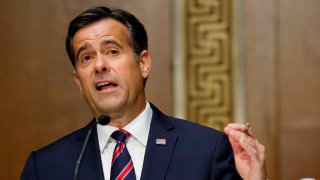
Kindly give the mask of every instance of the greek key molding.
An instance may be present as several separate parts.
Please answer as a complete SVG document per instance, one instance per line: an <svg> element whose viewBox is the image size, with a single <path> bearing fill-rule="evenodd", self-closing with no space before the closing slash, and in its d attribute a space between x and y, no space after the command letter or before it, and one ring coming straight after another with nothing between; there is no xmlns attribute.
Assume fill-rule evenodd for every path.
<svg viewBox="0 0 320 180"><path fill-rule="evenodd" d="M222 130L227 123L233 121L234 111L233 104L233 78L234 72L232 54L232 26L231 22L232 12L232 5L230 0L187 0L186 19L187 24L186 29L186 40L187 44L185 69L186 75L186 107L186 114L187 118L198 123L214 128Z"/></svg>

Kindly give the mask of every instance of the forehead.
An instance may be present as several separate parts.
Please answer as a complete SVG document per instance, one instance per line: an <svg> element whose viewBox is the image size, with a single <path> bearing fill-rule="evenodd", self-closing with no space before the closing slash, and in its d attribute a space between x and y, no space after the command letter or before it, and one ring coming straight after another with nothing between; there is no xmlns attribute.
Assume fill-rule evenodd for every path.
<svg viewBox="0 0 320 180"><path fill-rule="evenodd" d="M78 30L75 35L73 39L73 50L77 50L81 45L89 43L92 44L99 41L107 39L112 39L117 41L122 44L129 44L129 34L127 28L121 23L120 22L110 18L106 18L108 19L103 19L88 25Z"/></svg>

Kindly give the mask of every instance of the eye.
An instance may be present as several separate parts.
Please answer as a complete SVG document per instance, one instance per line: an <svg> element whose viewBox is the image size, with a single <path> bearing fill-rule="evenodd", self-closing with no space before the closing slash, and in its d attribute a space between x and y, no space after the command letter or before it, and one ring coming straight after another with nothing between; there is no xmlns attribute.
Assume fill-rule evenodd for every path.
<svg viewBox="0 0 320 180"><path fill-rule="evenodd" d="M84 62L88 61L92 59L92 57L88 55L87 55L83 57L82 60Z"/></svg>
<svg viewBox="0 0 320 180"><path fill-rule="evenodd" d="M114 49L112 49L108 52L112 55L117 55L119 53L118 50Z"/></svg>

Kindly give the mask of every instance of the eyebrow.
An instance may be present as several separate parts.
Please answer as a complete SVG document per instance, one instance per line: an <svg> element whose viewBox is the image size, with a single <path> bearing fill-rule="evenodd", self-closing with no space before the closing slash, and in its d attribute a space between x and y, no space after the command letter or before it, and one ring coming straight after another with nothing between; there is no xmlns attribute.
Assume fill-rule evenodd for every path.
<svg viewBox="0 0 320 180"><path fill-rule="evenodd" d="M109 44L113 44L117 46L122 49L123 49L123 46L118 43L117 41L108 39L106 40L104 40L100 42L100 46L108 45ZM81 46L80 47L77 51L76 56L76 60L77 60L81 52L88 49L92 48L92 45L90 44L85 44Z"/></svg>
<svg viewBox="0 0 320 180"><path fill-rule="evenodd" d="M114 40L110 39L105 39L107 40L103 40L100 42L100 46L111 44L113 44L117 46L122 49L123 49L123 46L121 44Z"/></svg>
<svg viewBox="0 0 320 180"><path fill-rule="evenodd" d="M77 51L76 56L76 60L78 60L78 58L81 52L88 49L92 48L91 44L85 44L81 46L80 47Z"/></svg>

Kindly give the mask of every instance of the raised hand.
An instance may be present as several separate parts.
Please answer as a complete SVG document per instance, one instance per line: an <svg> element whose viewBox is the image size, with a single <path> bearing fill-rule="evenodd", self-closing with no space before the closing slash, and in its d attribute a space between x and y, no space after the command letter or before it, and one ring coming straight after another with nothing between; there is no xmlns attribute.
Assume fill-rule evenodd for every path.
<svg viewBox="0 0 320 180"><path fill-rule="evenodd" d="M237 170L241 177L245 180L265 180L267 179L265 163L265 147L254 137L252 129L249 124L230 123L225 127L224 131L228 136L234 152L234 156Z"/></svg>

